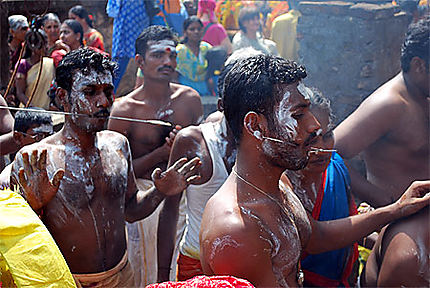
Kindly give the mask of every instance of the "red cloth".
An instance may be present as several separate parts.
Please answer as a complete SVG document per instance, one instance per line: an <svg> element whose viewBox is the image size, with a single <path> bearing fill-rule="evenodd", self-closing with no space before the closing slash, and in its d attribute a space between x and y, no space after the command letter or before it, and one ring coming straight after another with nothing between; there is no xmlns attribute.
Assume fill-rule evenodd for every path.
<svg viewBox="0 0 430 288"><path fill-rule="evenodd" d="M255 287L251 283L245 280L241 279L231 276L206 276L197 276L193 278L183 282L166 282L162 283L152 284L145 288L180 288L184 287L195 288L241 288Z"/></svg>
<svg viewBox="0 0 430 288"><path fill-rule="evenodd" d="M192 278L195 276L202 275L204 274L202 268L201 264L199 259L192 258L187 256L180 253L177 262L177 280L180 281L184 281Z"/></svg>

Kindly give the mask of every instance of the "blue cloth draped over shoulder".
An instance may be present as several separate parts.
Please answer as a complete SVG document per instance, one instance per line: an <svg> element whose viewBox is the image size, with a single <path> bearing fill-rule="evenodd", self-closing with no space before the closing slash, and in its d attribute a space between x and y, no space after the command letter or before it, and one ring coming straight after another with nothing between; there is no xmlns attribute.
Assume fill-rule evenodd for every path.
<svg viewBox="0 0 430 288"><path fill-rule="evenodd" d="M331 159L330 163L326 171L326 179L324 193L319 218L315 220L324 221L345 218L350 215L350 200L348 195L350 190L350 178L348 170L341 157L337 153L333 153ZM335 281L341 281L349 258L352 257L352 246L341 249L314 255L309 255L300 261L304 271L305 269L305 282L306 280L306 271L312 272L311 278L317 274ZM338 284L343 286L341 283Z"/></svg>

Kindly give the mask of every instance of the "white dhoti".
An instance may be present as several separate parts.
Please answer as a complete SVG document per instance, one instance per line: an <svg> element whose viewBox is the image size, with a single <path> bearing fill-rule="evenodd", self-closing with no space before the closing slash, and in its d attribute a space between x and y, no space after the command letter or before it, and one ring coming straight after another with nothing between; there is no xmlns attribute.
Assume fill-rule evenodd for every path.
<svg viewBox="0 0 430 288"><path fill-rule="evenodd" d="M159 214L161 209L161 205L154 211L151 215L144 219L133 223L126 223L128 237L127 244L127 248L129 257L129 261L134 271L135 281L135 285L138 287L144 287L147 285L157 282L157 234ZM172 261L171 268L170 280L174 281L176 277L176 261L178 254L179 241L182 237L185 225L185 197L182 197L179 211L180 211L178 220L176 240L176 244ZM139 190L148 190L153 186L153 182L146 179L136 179L136 183Z"/></svg>

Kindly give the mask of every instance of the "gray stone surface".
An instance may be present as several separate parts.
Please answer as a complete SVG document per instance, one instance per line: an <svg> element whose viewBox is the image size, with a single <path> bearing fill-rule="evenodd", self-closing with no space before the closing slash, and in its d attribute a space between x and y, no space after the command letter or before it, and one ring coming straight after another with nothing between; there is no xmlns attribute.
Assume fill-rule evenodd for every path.
<svg viewBox="0 0 430 288"><path fill-rule="evenodd" d="M357 3L336 1L322 2L312 2L308 1L300 3L299 9L302 13L297 29L301 36L299 53L301 62L307 68L308 76L305 82L309 85L317 87L331 100L337 123L341 121L353 111L363 99L369 95L377 88L400 71L400 49L408 23L408 19L404 13L399 13L399 8L388 3L369 1Z"/></svg>

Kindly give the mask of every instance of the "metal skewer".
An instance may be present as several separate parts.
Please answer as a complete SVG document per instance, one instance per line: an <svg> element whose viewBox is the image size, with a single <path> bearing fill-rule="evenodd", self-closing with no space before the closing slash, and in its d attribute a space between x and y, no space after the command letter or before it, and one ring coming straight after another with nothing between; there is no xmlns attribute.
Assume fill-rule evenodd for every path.
<svg viewBox="0 0 430 288"><path fill-rule="evenodd" d="M75 113L59 111L43 110L34 109L28 108L18 108L14 107L0 106L0 109L12 110L17 111L27 111L41 113L53 114L60 115L68 115L81 117L96 118L102 118L118 120L134 122L156 125L171 127L173 126L173 124L165 121L148 119L147 120L131 118L114 116L100 117L89 115L87 114Z"/></svg>
<svg viewBox="0 0 430 288"><path fill-rule="evenodd" d="M312 153L318 154L319 153L328 153L337 152L337 149L325 149L313 147L311 147L309 153L309 154Z"/></svg>

